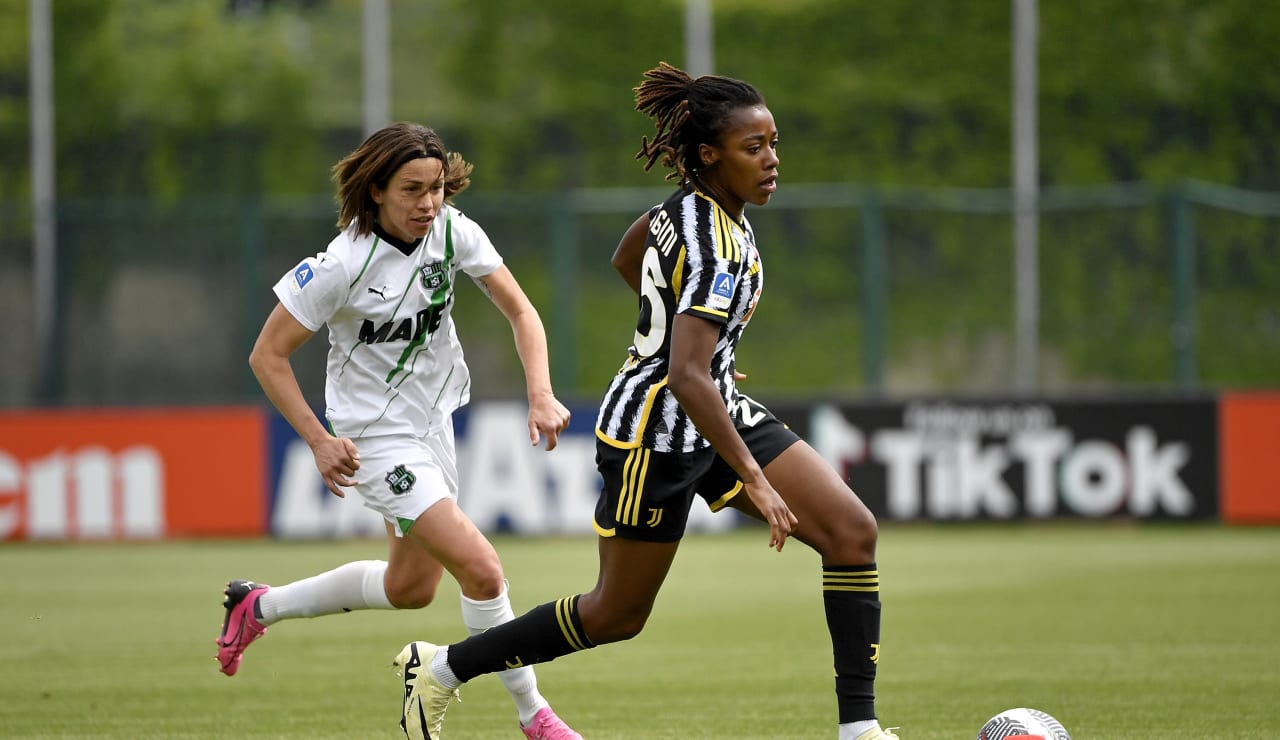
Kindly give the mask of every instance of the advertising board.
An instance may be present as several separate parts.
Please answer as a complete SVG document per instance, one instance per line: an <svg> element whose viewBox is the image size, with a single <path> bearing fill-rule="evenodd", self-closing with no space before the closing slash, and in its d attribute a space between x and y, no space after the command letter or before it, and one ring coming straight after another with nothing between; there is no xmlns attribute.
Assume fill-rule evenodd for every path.
<svg viewBox="0 0 1280 740"><path fill-rule="evenodd" d="M898 403L817 404L808 411L806 437L880 517L889 520L984 520L1081 518L1184 519L1212 519L1218 515L1217 401L1207 397L1164 400L922 400Z"/></svg>
<svg viewBox="0 0 1280 740"><path fill-rule="evenodd" d="M47 410L0 413L0 540L83 540L260 535L266 522L265 473L266 418L258 407L205 409Z"/></svg>

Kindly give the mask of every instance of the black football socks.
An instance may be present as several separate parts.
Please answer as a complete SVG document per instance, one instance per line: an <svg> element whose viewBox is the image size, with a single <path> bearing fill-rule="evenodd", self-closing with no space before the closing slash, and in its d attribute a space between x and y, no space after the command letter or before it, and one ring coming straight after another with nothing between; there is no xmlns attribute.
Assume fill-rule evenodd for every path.
<svg viewBox="0 0 1280 740"><path fill-rule="evenodd" d="M577 607L580 594L538 606L514 619L449 646L448 663L455 676L464 683L477 676L549 661L570 653L595 647L583 630Z"/></svg>
<svg viewBox="0 0 1280 740"><path fill-rule="evenodd" d="M840 724L875 718L874 699L874 685L880 650L880 625L881 609L878 573L875 563L865 565L823 566L822 588L827 623L832 639L839 720Z"/></svg>

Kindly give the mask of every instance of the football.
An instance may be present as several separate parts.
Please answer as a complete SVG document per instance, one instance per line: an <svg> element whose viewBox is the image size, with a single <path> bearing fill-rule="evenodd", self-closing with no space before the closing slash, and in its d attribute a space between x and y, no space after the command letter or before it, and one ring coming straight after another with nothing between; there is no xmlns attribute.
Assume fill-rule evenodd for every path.
<svg viewBox="0 0 1280 740"><path fill-rule="evenodd" d="M1012 740L1016 738L1023 740L1071 740L1069 733L1059 721L1045 712L1028 708L1014 708L999 713L986 722L974 740Z"/></svg>

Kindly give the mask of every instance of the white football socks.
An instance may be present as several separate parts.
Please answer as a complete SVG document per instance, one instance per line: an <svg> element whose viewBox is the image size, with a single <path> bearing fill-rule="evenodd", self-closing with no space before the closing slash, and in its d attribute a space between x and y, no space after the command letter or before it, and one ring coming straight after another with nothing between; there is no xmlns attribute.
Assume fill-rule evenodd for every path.
<svg viewBox="0 0 1280 740"><path fill-rule="evenodd" d="M257 602L262 615L260 621L266 626L284 619L320 616L354 610L371 609L394 609L385 593L384 578L388 565L386 561L376 560L350 562L324 573L281 586L272 586Z"/></svg>
<svg viewBox="0 0 1280 740"><path fill-rule="evenodd" d="M450 690L458 688L461 683L453 672L448 662L448 646L441 646L435 655L431 663L431 670L435 677L445 688Z"/></svg>
<svg viewBox="0 0 1280 740"><path fill-rule="evenodd" d="M855 740L864 733L879 726L878 720L873 719L841 724L839 726L839 740Z"/></svg>
<svg viewBox="0 0 1280 740"><path fill-rule="evenodd" d="M528 725L539 710L550 705L538 690L536 677L532 666L525 666L520 668L503 671L497 674L515 702L521 724ZM508 596L509 587L504 583L503 592L497 597L484 601L477 601L461 595L462 617L469 634L475 635L515 618ZM437 657L448 655L443 649Z"/></svg>

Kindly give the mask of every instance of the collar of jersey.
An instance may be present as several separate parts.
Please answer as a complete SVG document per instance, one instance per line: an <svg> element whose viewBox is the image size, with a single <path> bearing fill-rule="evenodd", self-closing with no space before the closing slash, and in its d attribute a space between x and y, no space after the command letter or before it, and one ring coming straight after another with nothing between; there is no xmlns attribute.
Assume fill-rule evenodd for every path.
<svg viewBox="0 0 1280 740"><path fill-rule="evenodd" d="M742 223L733 218L714 198L695 187L693 193L711 203L715 209L722 213L727 221L745 233L745 229ZM745 219L745 211L744 213L744 221Z"/></svg>
<svg viewBox="0 0 1280 740"><path fill-rule="evenodd" d="M733 224L733 228L746 235L746 211L742 211L742 223L733 218L716 199L708 195L694 186L694 195L699 197L708 202L722 215L727 222Z"/></svg>
<svg viewBox="0 0 1280 740"><path fill-rule="evenodd" d="M380 240L385 242L392 246L406 256L410 256L425 239L412 242L407 242L392 235L375 222L372 226L372 231Z"/></svg>

